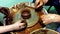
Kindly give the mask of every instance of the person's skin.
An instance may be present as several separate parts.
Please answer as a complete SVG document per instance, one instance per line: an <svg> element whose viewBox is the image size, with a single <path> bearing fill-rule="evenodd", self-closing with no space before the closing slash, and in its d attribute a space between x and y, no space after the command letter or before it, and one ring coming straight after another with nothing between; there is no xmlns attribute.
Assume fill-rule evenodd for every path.
<svg viewBox="0 0 60 34"><path fill-rule="evenodd" d="M53 22L60 22L60 15L54 14L49 14L45 15L42 15L41 18L44 24L46 24L46 25Z"/></svg>
<svg viewBox="0 0 60 34"><path fill-rule="evenodd" d="M44 5L49 1L47 0L36 0L35 3L36 8L38 8Z"/></svg>
<svg viewBox="0 0 60 34"><path fill-rule="evenodd" d="M48 24L54 22L60 22L60 15L54 14L49 14L45 15L42 15L41 17L43 21L44 24ZM44 5L49 1L47 0L36 0L35 3L36 8L38 8ZM38 6L38 4L39 4L39 5ZM59 1L60 1L60 0L59 0Z"/></svg>
<svg viewBox="0 0 60 34"><path fill-rule="evenodd" d="M24 28L26 26L22 26L25 24L20 22L22 21L20 20L15 23L11 25L1 26L0 27L0 33L8 32L9 31L18 30Z"/></svg>

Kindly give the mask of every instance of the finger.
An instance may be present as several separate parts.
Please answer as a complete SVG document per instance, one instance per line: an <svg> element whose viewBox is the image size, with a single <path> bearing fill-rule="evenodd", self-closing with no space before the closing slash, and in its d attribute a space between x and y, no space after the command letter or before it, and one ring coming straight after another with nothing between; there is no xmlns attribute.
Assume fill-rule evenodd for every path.
<svg viewBox="0 0 60 34"><path fill-rule="evenodd" d="M43 22L44 24L48 24L53 22L49 17L47 20L46 18Z"/></svg>
<svg viewBox="0 0 60 34"><path fill-rule="evenodd" d="M46 18L46 15L42 15L41 17L42 19Z"/></svg>
<svg viewBox="0 0 60 34"><path fill-rule="evenodd" d="M21 20L20 20L15 23L21 23Z"/></svg>
<svg viewBox="0 0 60 34"><path fill-rule="evenodd" d="M21 23L23 20L24 22L24 19L21 19L16 22L20 23L19 22Z"/></svg>
<svg viewBox="0 0 60 34"><path fill-rule="evenodd" d="M49 24L49 21L44 21L42 22L46 25Z"/></svg>
<svg viewBox="0 0 60 34"><path fill-rule="evenodd" d="M16 24L20 24L23 19L21 19L16 22L14 23Z"/></svg>
<svg viewBox="0 0 60 34"><path fill-rule="evenodd" d="M18 21L14 23L17 24L15 25L21 24L21 25L25 23L21 23L21 20Z"/></svg>
<svg viewBox="0 0 60 34"><path fill-rule="evenodd" d="M21 28L27 27L25 26L18 26Z"/></svg>
<svg viewBox="0 0 60 34"><path fill-rule="evenodd" d="M38 8L42 6L43 6L43 3L44 2L40 1L38 6L36 7Z"/></svg>
<svg viewBox="0 0 60 34"><path fill-rule="evenodd" d="M26 27L22 25L24 25L24 23L20 23L18 24L14 24L16 30L18 30L23 28Z"/></svg>
<svg viewBox="0 0 60 34"><path fill-rule="evenodd" d="M43 24L47 25L48 24L47 21L43 21Z"/></svg>
<svg viewBox="0 0 60 34"><path fill-rule="evenodd" d="M35 6L37 6L39 2L39 0L36 0L35 2Z"/></svg>
<svg viewBox="0 0 60 34"><path fill-rule="evenodd" d="M24 26L26 24L24 23L20 23L20 26Z"/></svg>

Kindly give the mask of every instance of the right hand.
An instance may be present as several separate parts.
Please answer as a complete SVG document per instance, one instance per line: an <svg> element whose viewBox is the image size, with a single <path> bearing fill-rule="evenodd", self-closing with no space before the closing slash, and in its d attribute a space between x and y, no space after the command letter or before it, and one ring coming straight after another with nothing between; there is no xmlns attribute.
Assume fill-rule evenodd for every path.
<svg viewBox="0 0 60 34"><path fill-rule="evenodd" d="M35 7L38 8L44 5L49 1L47 0L36 0L35 3Z"/></svg>
<svg viewBox="0 0 60 34"><path fill-rule="evenodd" d="M54 14L49 14L45 15L42 15L41 18L44 24L46 24L46 25L53 22L60 22L60 15Z"/></svg>
<svg viewBox="0 0 60 34"><path fill-rule="evenodd" d="M35 3L35 7L38 8L42 6L43 5L43 1L41 0L36 0Z"/></svg>

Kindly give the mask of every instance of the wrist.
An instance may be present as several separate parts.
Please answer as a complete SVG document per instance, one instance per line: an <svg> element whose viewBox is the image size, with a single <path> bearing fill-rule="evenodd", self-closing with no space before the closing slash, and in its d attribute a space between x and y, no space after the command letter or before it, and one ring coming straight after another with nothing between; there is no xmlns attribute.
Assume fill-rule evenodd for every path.
<svg viewBox="0 0 60 34"><path fill-rule="evenodd" d="M60 16L58 16L56 20L58 22L60 22Z"/></svg>
<svg viewBox="0 0 60 34"><path fill-rule="evenodd" d="M19 25L12 24L13 30L18 30L19 29Z"/></svg>
<svg viewBox="0 0 60 34"><path fill-rule="evenodd" d="M14 24L13 25L13 29L15 30L19 30L24 28L25 26L24 25Z"/></svg>
<svg viewBox="0 0 60 34"><path fill-rule="evenodd" d="M55 15L57 16L54 16L53 21L54 22L60 22L60 16L59 15Z"/></svg>

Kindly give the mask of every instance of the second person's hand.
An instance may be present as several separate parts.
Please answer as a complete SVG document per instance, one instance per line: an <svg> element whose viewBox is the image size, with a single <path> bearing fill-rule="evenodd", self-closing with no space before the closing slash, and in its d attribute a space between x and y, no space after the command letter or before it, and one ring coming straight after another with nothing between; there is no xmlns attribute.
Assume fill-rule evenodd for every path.
<svg viewBox="0 0 60 34"><path fill-rule="evenodd" d="M38 8L42 6L43 5L43 1L41 0L36 0L35 3L35 8Z"/></svg>
<svg viewBox="0 0 60 34"><path fill-rule="evenodd" d="M35 3L35 8L38 8L44 5L49 1L47 0L36 0Z"/></svg>
<svg viewBox="0 0 60 34"><path fill-rule="evenodd" d="M45 15L42 15L41 18L44 24L46 24L46 25L53 22L60 22L60 15L54 14L49 14Z"/></svg>

